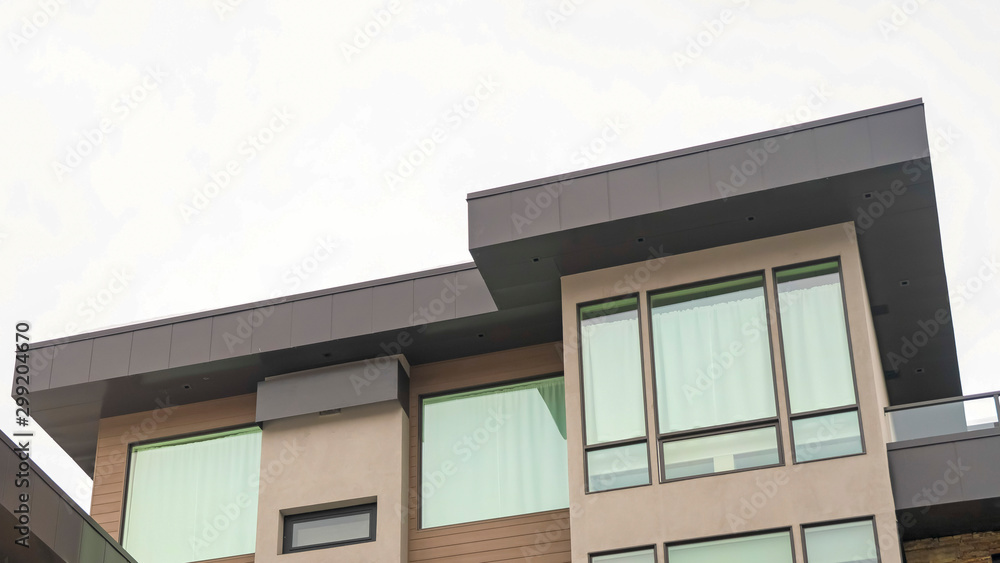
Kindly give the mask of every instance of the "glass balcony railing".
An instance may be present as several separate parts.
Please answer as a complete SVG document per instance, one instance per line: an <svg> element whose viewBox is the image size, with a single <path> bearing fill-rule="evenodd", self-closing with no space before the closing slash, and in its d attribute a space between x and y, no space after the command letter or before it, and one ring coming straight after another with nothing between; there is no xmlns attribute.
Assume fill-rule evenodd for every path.
<svg viewBox="0 0 1000 563"><path fill-rule="evenodd" d="M885 408L890 430L890 442L895 442L1000 428L1000 391L889 407Z"/></svg>

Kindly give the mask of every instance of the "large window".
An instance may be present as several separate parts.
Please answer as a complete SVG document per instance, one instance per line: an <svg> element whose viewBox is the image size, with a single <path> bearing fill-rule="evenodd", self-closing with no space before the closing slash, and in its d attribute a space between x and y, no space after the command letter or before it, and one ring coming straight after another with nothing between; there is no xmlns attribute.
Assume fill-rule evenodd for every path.
<svg viewBox="0 0 1000 563"><path fill-rule="evenodd" d="M261 434L259 427L134 446L130 458L122 544L138 561L145 563L182 563L251 553L255 551Z"/></svg>
<svg viewBox="0 0 1000 563"><path fill-rule="evenodd" d="M781 337L795 461L802 462L863 453L863 446L845 312L839 264L836 260L821 263L776 270Z"/></svg>
<svg viewBox="0 0 1000 563"><path fill-rule="evenodd" d="M714 563L721 562L762 563L793 563L791 538L789 530L776 532L667 546L667 563Z"/></svg>
<svg viewBox="0 0 1000 563"><path fill-rule="evenodd" d="M877 563L879 559L873 519L866 519L857 521L803 527L806 556L809 563Z"/></svg>
<svg viewBox="0 0 1000 563"><path fill-rule="evenodd" d="M781 460L777 428L777 410L767 320L763 274L669 290L651 295L650 302L658 422L664 479L675 479L779 464Z"/></svg>
<svg viewBox="0 0 1000 563"><path fill-rule="evenodd" d="M579 310L581 344L582 384L587 481L587 490L592 492L641 485L650 484L646 431L645 410L638 311L638 298L633 297L583 306Z"/></svg>
<svg viewBox="0 0 1000 563"><path fill-rule="evenodd" d="M422 400L421 431L421 527L426 528L529 513L568 507L567 458L564 383L560 376L534 381L426 398Z"/></svg>

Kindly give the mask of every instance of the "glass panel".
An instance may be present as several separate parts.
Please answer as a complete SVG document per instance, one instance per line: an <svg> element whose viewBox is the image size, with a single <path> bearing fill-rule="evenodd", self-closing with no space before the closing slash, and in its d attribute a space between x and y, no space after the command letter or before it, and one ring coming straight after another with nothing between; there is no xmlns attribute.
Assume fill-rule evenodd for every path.
<svg viewBox="0 0 1000 563"><path fill-rule="evenodd" d="M763 283L762 276L746 278L658 294L651 298L653 346L656 379L659 432L666 433L776 416L776 409Z"/></svg>
<svg viewBox="0 0 1000 563"><path fill-rule="evenodd" d="M673 479L778 464L779 459L776 428L771 427L666 442L662 443L665 479Z"/></svg>
<svg viewBox="0 0 1000 563"><path fill-rule="evenodd" d="M371 515L368 511L363 513L334 516L314 520L294 522L292 526L292 547L304 547L314 545L363 539L370 537L371 529Z"/></svg>
<svg viewBox="0 0 1000 563"><path fill-rule="evenodd" d="M563 377L424 399L422 415L421 512L423 528L537 512L568 507L567 456L565 429L565 405Z"/></svg>
<svg viewBox="0 0 1000 563"><path fill-rule="evenodd" d="M863 450L857 410L848 412L812 417L792 421L795 457L797 462L817 460L862 453Z"/></svg>
<svg viewBox="0 0 1000 563"><path fill-rule="evenodd" d="M656 563L654 549L648 549L646 550L634 551L609 555L595 556L591 558L591 563Z"/></svg>
<svg viewBox="0 0 1000 563"><path fill-rule="evenodd" d="M967 432L984 429L996 428L998 424L996 404L992 396L983 398L928 406L889 412L888 415L893 434L893 441L900 441Z"/></svg>
<svg viewBox="0 0 1000 563"><path fill-rule="evenodd" d="M792 414L855 404L855 395L838 263L832 262L817 265L785 270L776 273L785 370Z"/></svg>
<svg viewBox="0 0 1000 563"><path fill-rule="evenodd" d="M646 442L642 443L591 451L587 452L588 476L588 490L594 492L648 484L650 483Z"/></svg>
<svg viewBox="0 0 1000 563"><path fill-rule="evenodd" d="M255 549L261 435L260 428L255 428L134 447L131 459L122 545L139 561L154 563L179 563L253 553Z"/></svg>
<svg viewBox="0 0 1000 563"><path fill-rule="evenodd" d="M638 320L637 297L584 307L580 311L581 348L585 417L586 443L590 445L645 436L645 414Z"/></svg>
<svg viewBox="0 0 1000 563"><path fill-rule="evenodd" d="M806 553L809 563L855 563L859 562L874 563L878 561L873 524L871 520L862 521L804 528Z"/></svg>
<svg viewBox="0 0 1000 563"><path fill-rule="evenodd" d="M667 551L669 563L713 563L722 562L759 563L792 563L791 539L787 531L767 534L741 537L668 547Z"/></svg>

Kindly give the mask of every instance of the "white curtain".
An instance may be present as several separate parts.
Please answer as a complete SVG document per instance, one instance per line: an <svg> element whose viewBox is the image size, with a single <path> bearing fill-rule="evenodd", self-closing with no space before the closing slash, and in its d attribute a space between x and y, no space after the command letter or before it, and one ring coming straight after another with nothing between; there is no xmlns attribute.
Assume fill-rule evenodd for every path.
<svg viewBox="0 0 1000 563"><path fill-rule="evenodd" d="M639 329L637 312L633 310L581 321L581 330L586 436L588 445L644 436L646 431L641 357L639 342Z"/></svg>
<svg viewBox="0 0 1000 563"><path fill-rule="evenodd" d="M131 460L124 527L123 546L141 563L183 563L253 553L255 548L261 433L258 427L214 436L133 448Z"/></svg>
<svg viewBox="0 0 1000 563"><path fill-rule="evenodd" d="M421 509L422 527L431 527L503 517L568 507L567 452L565 433L565 400L563 381L561 377L534 382L424 400L422 418Z"/></svg>
<svg viewBox="0 0 1000 563"><path fill-rule="evenodd" d="M668 547L668 556L670 563L704 563L731 562L750 563L793 563L790 538L788 531L768 534L750 536Z"/></svg>
<svg viewBox="0 0 1000 563"><path fill-rule="evenodd" d="M778 284L781 330L791 413L800 413L826 408L855 404L855 398L839 274L833 273Z"/></svg>
<svg viewBox="0 0 1000 563"><path fill-rule="evenodd" d="M653 343L660 432L665 433L775 416L775 401L763 289L753 288L654 308L652 312Z"/></svg>
<svg viewBox="0 0 1000 563"><path fill-rule="evenodd" d="M848 563L873 562L877 561L877 556L873 523L870 519L856 522L844 523L826 526L805 528L805 540L807 556L810 563Z"/></svg>

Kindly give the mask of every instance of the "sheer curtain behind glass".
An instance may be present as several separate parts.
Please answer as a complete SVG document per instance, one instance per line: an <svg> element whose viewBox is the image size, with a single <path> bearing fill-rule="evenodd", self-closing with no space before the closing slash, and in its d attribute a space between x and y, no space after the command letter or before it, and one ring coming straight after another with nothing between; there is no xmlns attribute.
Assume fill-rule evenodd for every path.
<svg viewBox="0 0 1000 563"><path fill-rule="evenodd" d="M645 428L641 358L639 340L638 312L632 310L581 320L581 330L586 436L588 445L645 436Z"/></svg>
<svg viewBox="0 0 1000 563"><path fill-rule="evenodd" d="M562 377L539 381L426 399L423 404L421 507L422 527L433 527L568 507L567 460L564 389Z"/></svg>
<svg viewBox="0 0 1000 563"><path fill-rule="evenodd" d="M778 283L781 331L783 342L785 369L792 413L797 413L854 404L855 397L839 273L835 272L783 282L784 273L778 272Z"/></svg>
<svg viewBox="0 0 1000 563"><path fill-rule="evenodd" d="M793 559L792 554L790 536L787 531L768 534L756 535L668 547L668 556L670 563L715 563L728 562L751 563L792 563Z"/></svg>
<svg viewBox="0 0 1000 563"><path fill-rule="evenodd" d="M662 296L654 296L652 314L653 342L660 433L666 433L770 417L775 415L775 402L763 286L657 306L657 301Z"/></svg>
<svg viewBox="0 0 1000 563"><path fill-rule="evenodd" d="M123 546L141 563L181 563L253 553L255 549L261 434L258 427L215 436L135 447L131 459L124 525Z"/></svg>
<svg viewBox="0 0 1000 563"><path fill-rule="evenodd" d="M878 561L872 520L861 521L805 528L805 546L809 563L874 563Z"/></svg>

